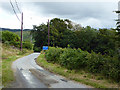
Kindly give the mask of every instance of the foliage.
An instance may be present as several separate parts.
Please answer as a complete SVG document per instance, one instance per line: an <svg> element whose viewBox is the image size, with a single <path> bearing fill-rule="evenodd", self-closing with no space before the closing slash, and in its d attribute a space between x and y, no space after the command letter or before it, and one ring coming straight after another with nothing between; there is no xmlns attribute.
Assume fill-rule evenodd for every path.
<svg viewBox="0 0 120 90"><path fill-rule="evenodd" d="M86 62L85 56L86 58L87 52L84 52L80 49L76 50L76 49L67 48L69 49L64 49L64 52L61 54L59 60L60 58L60 65L65 67L69 69L77 69L84 68L86 65L85 61Z"/></svg>
<svg viewBox="0 0 120 90"><path fill-rule="evenodd" d="M119 42L117 44L115 43L117 36L116 37L116 32L112 29L99 29L99 30L92 28L89 26L85 27L85 28L78 24L72 23L73 22L67 19L63 20L64 19L55 18L50 21L50 46L56 47L56 46L64 48L69 44L71 48L80 48L89 52L93 51L97 53L99 53L99 52L103 55L108 55L113 56L115 55L117 51L115 50L118 50ZM39 25L41 26L34 26L32 31L31 32L31 36L32 34L34 41L35 39L34 49L41 47L42 49L42 46L47 46L48 44L48 25L44 24ZM40 49L39 50L40 52Z"/></svg>
<svg viewBox="0 0 120 90"><path fill-rule="evenodd" d="M11 46L16 46L14 47L20 48L20 40L19 42L15 42L11 41L9 42Z"/></svg>
<svg viewBox="0 0 120 90"><path fill-rule="evenodd" d="M102 72L107 78L111 78L116 81L119 82L120 82L120 59L119 61L118 57L115 56L112 58L108 56L109 57L105 58L105 65L104 63Z"/></svg>
<svg viewBox="0 0 120 90"><path fill-rule="evenodd" d="M50 46L54 46L65 47L69 44L73 47L74 47L73 44L75 43L74 40L75 34L71 31L73 27L71 23L72 23L71 21L66 19L67 20L63 20L58 18L55 18L51 20L50 23ZM32 34L33 38L35 41L34 47L40 47L48 45L48 25L42 24L39 26L34 26L32 31L31 32L31 36Z"/></svg>
<svg viewBox="0 0 120 90"><path fill-rule="evenodd" d="M31 31L32 37L33 37L35 41L34 44L34 48L32 48L36 51L40 51L41 50L37 48L41 47L42 49L43 45L47 45L47 26L45 24L41 24L41 25L37 27L38 26L34 26L33 30L34 28L34 30Z"/></svg>
<svg viewBox="0 0 120 90"><path fill-rule="evenodd" d="M97 54L93 52L91 54L87 55L86 59L87 58L88 59L87 66L87 70L88 70L93 73L101 73L102 69L103 71L103 66L105 63L104 56L99 53L100 54Z"/></svg>
<svg viewBox="0 0 120 90"><path fill-rule="evenodd" d="M40 55L37 59L36 61L39 66L40 64L40 66L45 68L45 69L50 71L50 72L58 74L70 79L71 80L73 80L87 85L91 86L95 88L118 88L118 83L116 83L112 80L108 80L102 75L98 74L94 74L87 72L83 70L69 70L64 67L60 67L60 65L58 64L51 63L46 61L45 57L44 59L45 54L40 54Z"/></svg>
<svg viewBox="0 0 120 90"><path fill-rule="evenodd" d="M47 57L47 61L54 62L54 63L57 62L58 64L60 56L60 55L63 51L62 48L49 47L49 52L48 49L45 53L46 59Z"/></svg>
<svg viewBox="0 0 120 90"><path fill-rule="evenodd" d="M50 46L52 46L52 48L49 48L45 55L48 62L58 63L59 64L69 69L85 69L90 72L93 73L98 73L102 74L108 78L111 78L116 81L119 80L119 65L120 52L119 43L119 35L117 35L115 30L113 29L97 29L99 30L89 27L91 26L82 27L78 24L75 24L71 21L67 19L63 20L64 19L55 18L51 20L50 21ZM34 26L32 31L31 32L31 36L32 34L34 41L35 39L34 50L39 51L42 49L42 46L47 46L48 44L48 24L42 24L39 26ZM63 48L55 48L53 47L58 47L56 46L61 47ZM69 48L65 48L68 46L69 44ZM109 69L108 72L105 70ZM114 65L111 64L114 63ZM64 48L66 49L61 49Z"/></svg>
<svg viewBox="0 0 120 90"><path fill-rule="evenodd" d="M43 49L40 47L36 47L34 46L33 48L34 52L39 52Z"/></svg>
<svg viewBox="0 0 120 90"><path fill-rule="evenodd" d="M2 42L9 41L16 42L20 41L20 37L12 32L8 31L3 31L2 34Z"/></svg>
<svg viewBox="0 0 120 90"><path fill-rule="evenodd" d="M102 54L113 55L115 54L115 42L114 44L115 38L114 39L115 35L115 31L111 30L103 29L99 29L99 31L88 26L88 27L85 28L80 31L75 31L77 37L76 38L76 43L75 47L77 48L81 48L83 50L87 50L89 52L93 51L97 53L101 52L100 53Z"/></svg>
<svg viewBox="0 0 120 90"><path fill-rule="evenodd" d="M33 46L31 42L26 42L28 41L24 42L23 43L23 48L25 48L31 50L33 49Z"/></svg>
<svg viewBox="0 0 120 90"><path fill-rule="evenodd" d="M26 41L31 42L29 41L33 42L35 40L32 40L32 36L30 35L30 31L24 31L23 29L23 41ZM20 38L21 36L21 31L16 31L18 32L13 32L18 35L19 35Z"/></svg>
<svg viewBox="0 0 120 90"><path fill-rule="evenodd" d="M2 42L9 46L10 46L10 45L15 47L20 48L20 37L16 34L14 32L6 31L2 31ZM23 41L22 44L23 42L23 46L21 47L31 50L33 49L33 44L29 41Z"/></svg>
<svg viewBox="0 0 120 90"><path fill-rule="evenodd" d="M117 21L116 26L117 24L117 28L115 29L116 33L116 38L115 36L116 41L115 42L117 50L116 52L118 53L119 57L120 60L120 19L119 18L115 21ZM120 11L114 11L119 15L120 13Z"/></svg>
<svg viewBox="0 0 120 90"><path fill-rule="evenodd" d="M12 68L11 69L12 62L19 58L32 53L34 52L31 50L24 49L21 51L18 49L17 48L15 49L3 43L1 49L2 47L2 58L1 56L2 60L2 85L5 87L9 84L15 80L15 79Z"/></svg>
<svg viewBox="0 0 120 90"><path fill-rule="evenodd" d="M88 51L83 51L80 49L64 48L65 49L60 48L50 47L49 50L48 49L45 53L45 56L48 62L57 63L66 68L71 70L73 69L77 70L82 69L86 70L94 74L97 73L101 74L105 76L107 78L113 79L114 81L119 82L120 80L120 61L118 60L118 56L111 57L109 56L99 54L101 53L96 54L96 53L92 51L91 53L86 52Z"/></svg>

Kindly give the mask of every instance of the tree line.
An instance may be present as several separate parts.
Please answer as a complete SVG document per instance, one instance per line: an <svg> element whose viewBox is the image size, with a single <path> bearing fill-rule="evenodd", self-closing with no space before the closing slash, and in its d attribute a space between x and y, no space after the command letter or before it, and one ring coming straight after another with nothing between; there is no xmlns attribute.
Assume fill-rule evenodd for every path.
<svg viewBox="0 0 120 90"><path fill-rule="evenodd" d="M119 41L117 37L118 37L116 33L117 33L116 30L112 29L99 29L99 30L92 28L89 26L83 27L79 24L76 24L71 21L67 19L53 18L55 19L50 20L50 46L55 47L57 46L60 47L64 48L68 46L68 45L72 48L80 48L85 51L91 52L93 51L97 53L100 53L104 55L104 54L112 56L116 55L119 50ZM31 32L31 36L32 34L34 41L35 39L34 46L34 50L36 51L40 51L42 48L42 46L47 46L48 44L48 23L46 24L42 23L44 24L42 24L38 26L33 26L33 30Z"/></svg>

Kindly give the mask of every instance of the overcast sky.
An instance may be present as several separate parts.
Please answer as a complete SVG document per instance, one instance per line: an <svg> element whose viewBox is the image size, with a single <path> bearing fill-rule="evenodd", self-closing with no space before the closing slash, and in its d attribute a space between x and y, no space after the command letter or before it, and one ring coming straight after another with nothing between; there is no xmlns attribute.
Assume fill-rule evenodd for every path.
<svg viewBox="0 0 120 90"><path fill-rule="evenodd" d="M24 16L24 29L27 28L32 28L32 25L40 25L41 23L45 23L49 20L48 19L58 18L65 19L69 19L74 22L80 24L84 27L89 25L90 26L94 28L115 28L116 26L116 22L113 20L118 18L117 14L112 11L118 10L118 1L116 0L111 0L107 1L103 0L89 0L89 3L88 0L79 0L81 1L76 0L76 1L74 0L74 2L71 0L71 2L63 0L56 2L54 0L50 1L51 0L45 2L41 2L41 0L31 0L29 1L23 1L19 2L18 0L18 5L21 11L23 12ZM20 22L15 15L9 1L10 0L6 1L7 2L1 0L0 5L0 27L4 28L19 29L21 28L21 26ZM15 3L14 0L11 0L13 4L19 18L21 19L21 14L19 13Z"/></svg>

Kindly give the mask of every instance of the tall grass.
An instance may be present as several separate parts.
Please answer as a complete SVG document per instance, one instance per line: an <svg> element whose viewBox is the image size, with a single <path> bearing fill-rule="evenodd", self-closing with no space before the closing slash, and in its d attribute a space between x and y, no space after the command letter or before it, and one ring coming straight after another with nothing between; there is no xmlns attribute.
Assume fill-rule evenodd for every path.
<svg viewBox="0 0 120 90"><path fill-rule="evenodd" d="M24 49L23 49L22 53L19 49L15 48L12 48L11 46L4 44L2 46L2 85L4 85L6 87L10 82L15 80L11 66L13 61L14 61L19 58L29 54L33 52L33 51L28 50Z"/></svg>

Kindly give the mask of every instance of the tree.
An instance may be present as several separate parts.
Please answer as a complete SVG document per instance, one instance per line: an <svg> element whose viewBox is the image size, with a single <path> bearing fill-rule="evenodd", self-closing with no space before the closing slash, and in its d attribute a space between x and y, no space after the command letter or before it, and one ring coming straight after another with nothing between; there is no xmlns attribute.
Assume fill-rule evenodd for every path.
<svg viewBox="0 0 120 90"><path fill-rule="evenodd" d="M16 42L20 41L20 37L16 34L12 32L8 31L2 31L2 42L8 41L11 42Z"/></svg>
<svg viewBox="0 0 120 90"><path fill-rule="evenodd" d="M116 39L115 44L116 42L116 47L117 51L116 51L118 54L120 60L120 20L119 16L120 14L120 10L116 11L115 11L118 15L118 19L116 21L118 22L116 24L117 26L116 30L115 28L116 32ZM120 1L118 4L119 7L120 3ZM119 9L119 8L118 7L118 9Z"/></svg>
<svg viewBox="0 0 120 90"><path fill-rule="evenodd" d="M75 31L75 32L77 36L77 43L76 41L77 45L76 43L76 48L81 48L82 50L86 50L90 52L91 52L92 49L93 51L94 47L95 49L96 43L93 43L94 40L97 36L96 37L97 33L95 30L96 29L94 29L89 26L86 26L88 27L81 29L83 30L79 30Z"/></svg>
<svg viewBox="0 0 120 90"><path fill-rule="evenodd" d="M115 38L115 31L106 29L101 29L97 30L92 28L89 26L86 27L81 30L79 30L75 31L76 37L76 41L75 48L81 48L83 50L87 50L89 52L93 51L97 53L101 52L99 53L103 54L108 54L113 56L115 52L115 42L114 44Z"/></svg>
<svg viewBox="0 0 120 90"><path fill-rule="evenodd" d="M73 24L71 20L65 19L65 20L57 18L53 18L55 19L50 20L50 46L54 46L63 47L63 48L68 46L68 44L69 44L71 48L80 48L89 52L93 51L97 53L107 54L112 55L114 53L115 49L115 43L114 45L115 37L115 31L106 29L101 29L97 30L88 26L84 28L85 27L82 27L78 24ZM38 49L42 48L43 45L47 46L48 44L48 24L42 24L39 26L34 26L33 30L31 32L35 41L34 47L38 48Z"/></svg>
<svg viewBox="0 0 120 90"><path fill-rule="evenodd" d="M37 47L42 47L43 45L47 45L47 34L48 36L47 32L48 34L47 27L45 24L41 24L40 26L33 26L33 30L31 32L32 35L34 40L35 40L34 46Z"/></svg>
<svg viewBox="0 0 120 90"><path fill-rule="evenodd" d="M75 35L72 35L72 31L70 30L72 27L71 21L67 19L63 20L64 19L55 18L51 20L50 21L50 46L55 46L64 47L68 45L66 44L72 44L73 40L72 37ZM32 35L35 41L35 47L42 47L43 45L47 45L48 37L48 23L47 25L43 24L39 25L41 26L34 26L32 31L31 32ZM67 42L68 41L70 42Z"/></svg>

